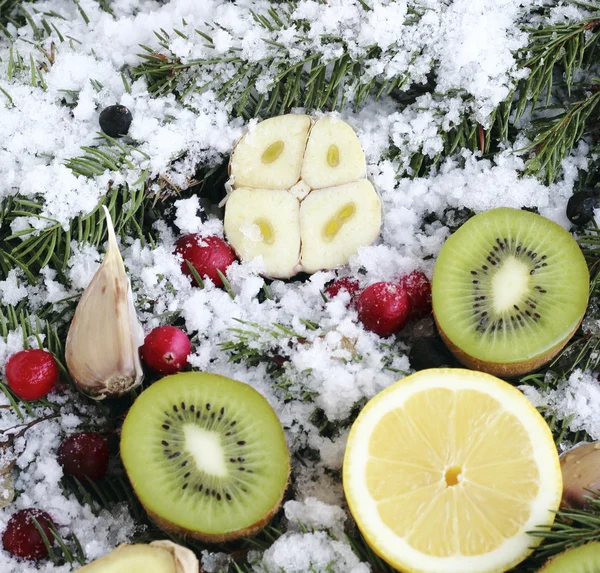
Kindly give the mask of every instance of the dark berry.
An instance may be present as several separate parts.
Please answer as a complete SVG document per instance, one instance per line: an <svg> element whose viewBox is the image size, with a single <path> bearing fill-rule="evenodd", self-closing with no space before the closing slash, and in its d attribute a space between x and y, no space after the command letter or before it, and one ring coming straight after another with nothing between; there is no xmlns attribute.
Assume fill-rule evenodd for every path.
<svg viewBox="0 0 600 573"><path fill-rule="evenodd" d="M360 295L357 302L358 317L365 328L381 336L389 336L400 331L411 317L412 310L410 297L404 288L397 284L389 282L378 282L367 287Z"/></svg>
<svg viewBox="0 0 600 573"><path fill-rule="evenodd" d="M163 374L171 374L181 371L187 364L187 359L192 349L191 343L187 335L181 330L173 326L162 326L154 329L147 335L141 350L142 358L149 367L156 372Z"/></svg>
<svg viewBox="0 0 600 573"><path fill-rule="evenodd" d="M95 432L84 432L68 436L61 444L58 449L57 458L63 469L65 474L73 476L82 481L88 478L95 481L104 476L107 470L109 459L109 448L107 440L101 435Z"/></svg>
<svg viewBox="0 0 600 573"><path fill-rule="evenodd" d="M418 371L429 368L452 367L457 365L456 360L440 339L431 337L419 337L414 340L410 349L408 356L411 368Z"/></svg>
<svg viewBox="0 0 600 573"><path fill-rule="evenodd" d="M222 286L223 283L217 271L225 275L228 268L236 259L235 254L229 245L221 238L214 236L208 236L204 237L198 234L189 234L179 238L176 243L176 253L182 256L182 262L181 269L184 274L193 277L193 273L190 270L186 262L187 260L202 278L207 278L211 279L215 286Z"/></svg>
<svg viewBox="0 0 600 573"><path fill-rule="evenodd" d="M421 318L428 315L432 312L432 302L431 285L429 280L424 273L418 271L414 271L400 279L400 284L407 292L411 300L412 306L412 318Z"/></svg>
<svg viewBox="0 0 600 573"><path fill-rule="evenodd" d="M584 190L573 194L568 201L566 213L570 222L577 225L582 226L591 221L594 217L594 209L598 208L600 203L600 190Z"/></svg>
<svg viewBox="0 0 600 573"><path fill-rule="evenodd" d="M30 560L40 560L48 557L48 552L41 535L35 525L34 521L34 517L46 536L50 544L53 544L54 538L51 528L54 524L52 519L46 512L35 509L25 509L16 512L12 515L2 536L2 543L5 550L12 555L19 558Z"/></svg>
<svg viewBox="0 0 600 573"><path fill-rule="evenodd" d="M118 104L109 106L102 110L99 117L99 121L100 127L103 132L111 137L115 138L128 133L132 120L132 113L124 106Z"/></svg>
<svg viewBox="0 0 600 573"><path fill-rule="evenodd" d="M6 363L5 372L6 379L11 390L22 400L38 400L45 396L52 390L58 379L59 369L54 356L50 353L41 349L30 349L18 352L10 357Z"/></svg>
<svg viewBox="0 0 600 573"><path fill-rule="evenodd" d="M360 292L360 287L359 282L357 279L350 277L342 277L344 278L337 279L327 286L324 292L328 299L332 299L342 291L347 292L350 296L349 306L354 306L357 298Z"/></svg>

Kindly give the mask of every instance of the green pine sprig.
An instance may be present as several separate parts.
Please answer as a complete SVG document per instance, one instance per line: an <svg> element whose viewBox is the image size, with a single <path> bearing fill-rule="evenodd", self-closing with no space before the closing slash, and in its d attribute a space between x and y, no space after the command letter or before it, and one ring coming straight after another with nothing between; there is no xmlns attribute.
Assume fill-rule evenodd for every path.
<svg viewBox="0 0 600 573"><path fill-rule="evenodd" d="M580 100L568 103L566 108L562 106L557 106L560 112L552 117L540 119L534 122L535 138L532 144L524 150L532 152L533 157L529 160L526 171L527 174L544 173L545 178L549 183L553 182L561 171L561 163L571 152L582 137L598 130L595 124L599 119L600 101L600 80L594 78Z"/></svg>
<svg viewBox="0 0 600 573"><path fill-rule="evenodd" d="M209 89L215 90L218 98L230 104L234 114L247 118L270 116L289 112L292 108L300 106L308 110L339 110L349 102L358 108L369 95L378 97L404 87L411 78L407 74L386 78L366 73L366 66L369 61L393 56L397 48L392 46L386 54L376 45L365 47L361 54L351 54L343 38L329 35L326 42L333 48L339 48L340 55L329 58L311 50L309 40L301 32L306 29L306 23L293 17L296 3L291 0L280 3L277 10L271 8L262 13L250 10L251 16L265 31L264 43L270 48L269 54L259 61L246 60L235 46L224 54L216 53L211 33L216 30L216 25L208 25L207 31L197 29L186 32L176 29L169 33L163 29L154 32L159 42L157 48L141 45L144 52L139 55L143 62L132 70L133 77L144 77L151 92L157 96L172 92L185 104L187 95ZM208 54L203 58L184 61L171 51L170 42L176 36L201 43ZM270 38L270 34L293 26L299 29L294 46L304 50L305 55L290 62L290 50L283 44ZM267 74L273 78L264 92L258 93L254 85ZM405 24L416 22L421 14L412 8ZM213 72L218 69L208 81L202 80L204 69ZM368 11L369 7L363 2L363 10ZM413 59L419 55L415 51Z"/></svg>
<svg viewBox="0 0 600 573"><path fill-rule="evenodd" d="M521 67L528 70L529 74L519 87L519 97L516 110L516 119L520 118L528 109L532 113L541 102L545 107L550 106L556 73L559 69L562 76L559 85L564 87L570 96L577 72L592 63L597 48L598 36L596 29L600 24L600 4L594 5L589 4L590 9L599 13L574 23L544 26L538 28L524 27L525 31L529 33L529 41L527 47L521 53Z"/></svg>
<svg viewBox="0 0 600 573"><path fill-rule="evenodd" d="M550 526L538 528L530 533L533 537L543 537L545 541L536 552L536 557L543 559L555 554L591 541L600 541L600 499L590 494L588 498L588 507L584 510L562 510L557 512L555 522Z"/></svg>
<svg viewBox="0 0 600 573"><path fill-rule="evenodd" d="M102 132L97 132L98 144L94 146L84 146L80 148L85 154L65 160L65 165L76 175L91 177L103 174L107 171L115 173L125 169L138 170L137 160L150 160L150 156L139 148L126 142L113 138ZM142 170L138 179L132 186L136 187L146 182L147 172Z"/></svg>
<svg viewBox="0 0 600 573"><path fill-rule="evenodd" d="M0 228L0 238L3 248L0 253L0 276L6 275L11 268L18 267L22 270L31 284L36 284L38 272L49 264L56 270L63 285L68 283L65 273L71 252L71 241L75 241L80 245L86 243L99 247L106 238L105 216L101 206L106 205L114 222L116 232L124 239L130 235L139 238L142 244L153 243L154 237L147 221L155 220L153 198L146 193L145 179L139 187L131 187L126 184L110 188L108 192L91 212L72 219L66 230L59 221L48 218L41 214L43 210L43 198L39 197L33 199L16 196L5 200L2 205L2 224ZM47 224L41 229L30 227L12 233L9 223L23 217L37 219Z"/></svg>
<svg viewBox="0 0 600 573"><path fill-rule="evenodd" d="M588 11L589 16L573 23L550 25L541 24L536 28L524 27L530 38L527 48L520 53L520 66L528 71L528 76L518 84L518 89L502 104L507 111L514 113L514 122L529 113L533 119L530 131L531 144L519 151L526 151L529 157L525 173L529 175L539 175L551 184L560 174L562 162L582 138L592 136L597 139L599 112L600 90L599 80L593 76L598 55L598 43L600 36L600 2L593 0L589 2L573 2Z"/></svg>

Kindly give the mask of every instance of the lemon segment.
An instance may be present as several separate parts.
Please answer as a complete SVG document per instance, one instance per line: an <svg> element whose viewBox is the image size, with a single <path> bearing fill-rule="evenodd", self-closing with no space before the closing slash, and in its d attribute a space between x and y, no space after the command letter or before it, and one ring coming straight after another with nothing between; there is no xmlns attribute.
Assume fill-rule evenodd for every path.
<svg viewBox="0 0 600 573"><path fill-rule="evenodd" d="M396 383L370 401L356 420L349 435L343 470L344 488L350 509L366 540L377 553L399 571L414 573L489 573L506 571L524 559L541 540L526 533L540 525L551 524L561 499L562 479L558 455L550 429L537 411L516 388L490 375L461 369L433 369L422 371Z"/></svg>

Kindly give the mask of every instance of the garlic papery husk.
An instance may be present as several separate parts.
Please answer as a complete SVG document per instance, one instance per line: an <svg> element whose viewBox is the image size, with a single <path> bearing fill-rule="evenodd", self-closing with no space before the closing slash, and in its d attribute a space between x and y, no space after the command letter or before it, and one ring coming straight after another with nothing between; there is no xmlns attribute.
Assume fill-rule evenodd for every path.
<svg viewBox="0 0 600 573"><path fill-rule="evenodd" d="M110 553L78 570L81 573L114 573L118 572L141 573L148 571L155 573L200 573L200 568L198 560L192 551L184 547L168 541L156 541L149 544L121 545Z"/></svg>
<svg viewBox="0 0 600 573"><path fill-rule="evenodd" d="M561 467L563 479L563 491L562 504L563 508L576 509L585 509L590 507L592 498L597 498L600 494L600 442L593 442L589 443L583 443L575 446L560 456Z"/></svg>
<svg viewBox="0 0 600 573"><path fill-rule="evenodd" d="M119 396L138 386L144 377L138 348L143 344L144 334L136 314L130 282L117 245L115 233L109 211L104 207L108 230L108 245L102 264L81 296L68 332L65 351L65 356L68 369L77 386L85 393L96 399Z"/></svg>
<svg viewBox="0 0 600 573"><path fill-rule="evenodd" d="M150 543L150 547L157 547L165 549L171 553L175 561L177 573L199 573L199 562L195 555L191 550L168 540L158 540Z"/></svg>

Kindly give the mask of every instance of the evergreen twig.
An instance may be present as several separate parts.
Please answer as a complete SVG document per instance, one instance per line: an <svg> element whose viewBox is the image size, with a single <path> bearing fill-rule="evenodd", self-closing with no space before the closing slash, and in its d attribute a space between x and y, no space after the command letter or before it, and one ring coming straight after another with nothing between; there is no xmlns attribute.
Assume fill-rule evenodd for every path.
<svg viewBox="0 0 600 573"><path fill-rule="evenodd" d="M529 533L536 537L544 537L545 541L537 551L537 558L544 558L563 551L567 549L581 545L590 541L600 541L600 499L591 495L588 499L588 507L583 510L566 510L558 511L553 525L539 528Z"/></svg>
<svg viewBox="0 0 600 573"><path fill-rule="evenodd" d="M526 150L533 150L533 158L529 161L526 173L532 174L543 172L548 182L554 181L560 171L560 166L563 159L569 155L577 143L586 133L590 128L589 121L591 116L596 113L600 100L600 80L594 80L589 94L583 99L570 104L565 111L549 119L541 119L534 124L537 134L535 140Z"/></svg>
<svg viewBox="0 0 600 573"><path fill-rule="evenodd" d="M340 37L331 36L327 38L328 47L340 55L327 58L322 54L311 49L310 40L300 32L296 35L294 50L304 52L304 56L291 58L290 50L275 39L277 31L294 27L301 31L305 28L305 23L292 17L294 2L283 2L278 11L269 10L265 13L251 12L252 17L265 31L264 43L271 49L265 57L256 61L242 58L236 46L223 55L214 49L210 26L208 31L194 30L187 34L177 29L170 34L163 30L155 33L159 41L157 49L142 45L144 52L139 55L144 62L132 70L133 77L145 77L151 92L157 96L172 92L185 103L187 95L210 88L214 90L219 98L230 104L235 113L246 118L286 113L294 107L301 106L308 110L331 110L340 109L351 100L357 108L370 95L377 97L405 87L411 78L408 72L392 77L374 76L370 72L370 64L375 60L392 59L398 48L392 45L386 54L376 45L368 46L359 54L351 54L344 40ZM169 49L172 34L202 43L207 55L201 59L182 60ZM266 90L256 91L256 83L270 77ZM208 82L203 80L205 69L218 70ZM420 15L412 13L406 23L413 23ZM418 55L418 49L413 55L413 61Z"/></svg>

